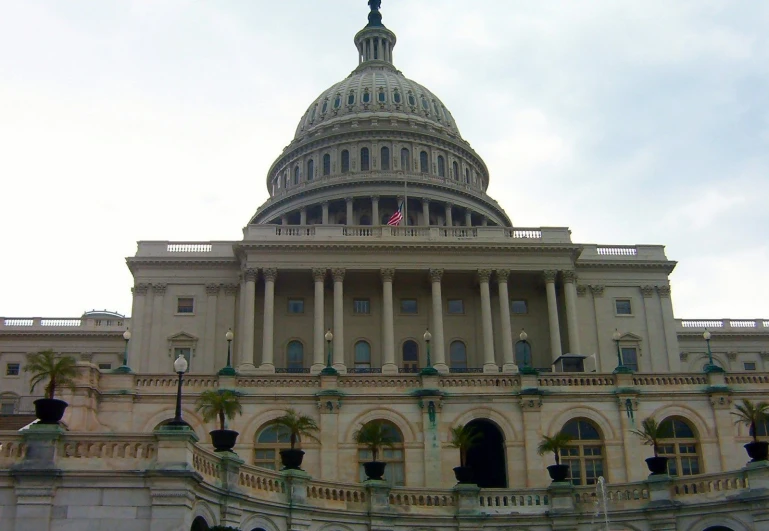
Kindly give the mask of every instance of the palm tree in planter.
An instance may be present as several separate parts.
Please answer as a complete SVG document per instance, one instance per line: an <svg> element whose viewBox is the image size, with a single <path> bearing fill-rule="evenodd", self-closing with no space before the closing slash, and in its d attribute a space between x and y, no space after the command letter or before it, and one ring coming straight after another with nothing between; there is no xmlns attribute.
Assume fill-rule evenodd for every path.
<svg viewBox="0 0 769 531"><path fill-rule="evenodd" d="M477 431L474 427L465 425L459 425L451 429L451 438L450 445L460 450L460 466L453 469L458 483L473 483L473 472L472 468L467 466L467 453L472 447L476 446L483 436L481 432Z"/></svg>
<svg viewBox="0 0 769 531"><path fill-rule="evenodd" d="M314 419L306 415L299 414L293 409L289 408L283 416L279 417L272 421L275 425L284 427L288 430L290 437L290 449L286 449L279 451L284 469L293 470L300 470L305 451L296 448L296 444L300 441L300 438L307 438L319 442L315 434L319 429Z"/></svg>
<svg viewBox="0 0 769 531"><path fill-rule="evenodd" d="M668 457L659 457L659 440L670 436L670 429L671 425L668 421L660 424L652 417L648 417L642 421L642 430L631 430L631 432L641 438L644 444L652 446L653 450L654 456L646 459L647 466L652 475L661 475L667 473L667 465Z"/></svg>
<svg viewBox="0 0 769 531"><path fill-rule="evenodd" d="M41 424L57 424L61 419L68 405L66 401L55 399L55 393L57 388L64 386L74 389L74 381L77 376L76 360L69 356L57 357L53 350L48 349L31 355L24 368L25 372L31 373L31 382L30 392L34 392L35 387L41 382L48 381L45 390L45 397L34 401L36 415Z"/></svg>
<svg viewBox="0 0 769 531"><path fill-rule="evenodd" d="M201 393L196 404L196 410L201 413L205 423L218 418L220 429L210 431L212 443L216 452L231 451L235 444L239 433L233 430L226 429L225 419L232 420L237 415L243 413L239 395L231 390L208 390Z"/></svg>
<svg viewBox="0 0 769 531"><path fill-rule="evenodd" d="M567 447L568 443L572 441L572 436L562 431L551 437L544 435L538 447L538 451L539 455L544 455L545 453L552 452L555 460L555 465L550 465L546 468L553 482L562 482L566 480L569 470L569 466L560 463L560 452Z"/></svg>
<svg viewBox="0 0 769 531"><path fill-rule="evenodd" d="M735 404L736 411L731 412L737 417L736 423L741 423L749 426L749 432L752 437L752 441L744 446L752 462L765 461L769 458L769 442L765 441L759 441L757 437L758 427L769 420L769 403L765 402L754 403L747 399L743 399L742 404Z"/></svg>
<svg viewBox="0 0 769 531"><path fill-rule="evenodd" d="M366 446L372 455L372 461L363 463L364 468L367 478L371 480L381 480L385 470L386 463L377 461L380 449L387 447L392 448L395 441L390 427L386 422L379 420L373 420L360 427L353 435L354 439L357 444Z"/></svg>

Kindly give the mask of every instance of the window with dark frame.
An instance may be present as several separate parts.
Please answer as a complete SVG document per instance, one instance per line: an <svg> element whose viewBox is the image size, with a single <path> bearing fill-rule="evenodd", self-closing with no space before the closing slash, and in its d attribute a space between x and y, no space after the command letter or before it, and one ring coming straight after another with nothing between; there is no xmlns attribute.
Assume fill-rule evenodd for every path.
<svg viewBox="0 0 769 531"><path fill-rule="evenodd" d="M528 306L526 300L511 300L511 314L528 314Z"/></svg>
<svg viewBox="0 0 769 531"><path fill-rule="evenodd" d="M353 304L353 308L354 314L359 315L370 315L370 299L354 299Z"/></svg>
<svg viewBox="0 0 769 531"><path fill-rule="evenodd" d="M743 362L743 367L745 371L755 371L757 367L755 362Z"/></svg>
<svg viewBox="0 0 769 531"><path fill-rule="evenodd" d="M194 298L190 297L179 297L177 300L177 314L190 314L194 313Z"/></svg>
<svg viewBox="0 0 769 531"><path fill-rule="evenodd" d="M6 375L9 376L18 376L20 373L20 364L18 363L7 363L6 366Z"/></svg>
<svg viewBox="0 0 769 531"><path fill-rule="evenodd" d="M99 363L98 366L99 370L111 370L112 366L112 364L110 363Z"/></svg>
<svg viewBox="0 0 769 531"><path fill-rule="evenodd" d="M418 314L418 304L416 299L400 299L400 313L405 314Z"/></svg>
<svg viewBox="0 0 769 531"><path fill-rule="evenodd" d="M615 301L616 313L618 315L632 315L632 311L631 302L629 299L618 299Z"/></svg>
<svg viewBox="0 0 769 531"><path fill-rule="evenodd" d="M448 299L448 314L465 314L464 307L464 303L463 299Z"/></svg>
<svg viewBox="0 0 769 531"><path fill-rule="evenodd" d="M637 349L634 347L621 347L621 352L623 364L624 366L629 368L635 372L637 372L638 368Z"/></svg>
<svg viewBox="0 0 769 531"><path fill-rule="evenodd" d="M288 314L304 314L304 299L294 298L288 298Z"/></svg>

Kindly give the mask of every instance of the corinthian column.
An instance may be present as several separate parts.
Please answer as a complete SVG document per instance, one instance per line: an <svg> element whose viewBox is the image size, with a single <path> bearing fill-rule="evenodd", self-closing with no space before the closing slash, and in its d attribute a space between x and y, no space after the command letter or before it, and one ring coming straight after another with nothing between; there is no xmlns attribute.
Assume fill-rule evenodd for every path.
<svg viewBox="0 0 769 531"><path fill-rule="evenodd" d="M393 308L393 284L395 269L380 269L383 286L383 346L384 362L382 368L383 374L398 374L398 367L395 362L394 333Z"/></svg>
<svg viewBox="0 0 769 531"><path fill-rule="evenodd" d="M326 272L326 268L313 268L312 272L314 283L314 317L313 340L313 359L312 374L320 372L324 366L324 283Z"/></svg>
<svg viewBox="0 0 769 531"><path fill-rule="evenodd" d="M381 221L379 215L379 196L372 196L372 226L381 225Z"/></svg>
<svg viewBox="0 0 769 531"><path fill-rule="evenodd" d="M489 282L492 270L478 270L478 278L480 285L482 320L484 351L484 359L483 372L499 372L499 368L496 364L495 358L493 329L492 320Z"/></svg>
<svg viewBox="0 0 769 531"><path fill-rule="evenodd" d="M242 311L244 315L243 324L243 336L240 371L245 371L254 370L254 343L255 333L254 329L255 309L255 296L256 288L255 284L258 277L258 269L247 269L244 271L245 289L245 298Z"/></svg>
<svg viewBox="0 0 769 531"><path fill-rule="evenodd" d="M550 331L551 357L553 362L562 355L559 323L556 292L555 287L555 282L558 271L550 270L546 270L544 274L548 307L549 327Z"/></svg>
<svg viewBox="0 0 769 531"><path fill-rule="evenodd" d="M445 374L449 372L445 359L444 342L443 315L441 285L441 281L443 273L443 269L431 269L429 272L432 288L433 338L431 355L434 368L440 373Z"/></svg>
<svg viewBox="0 0 769 531"><path fill-rule="evenodd" d="M515 364L513 346L510 313L510 305L508 287L508 282L510 271L505 269L500 269L496 271L498 286L498 290L500 313L500 317L502 332L503 358L503 372L517 372L517 367Z"/></svg>
<svg viewBox="0 0 769 531"><path fill-rule="evenodd" d="M564 290L566 306L567 328L569 336L569 352L573 354L581 354L578 324L577 317L576 300L577 296L575 284L576 277L574 271L563 271Z"/></svg>
<svg viewBox="0 0 769 531"><path fill-rule="evenodd" d="M148 366L149 360L148 352L146 348L143 344L146 330L144 323L145 310L147 295L150 285L148 284L137 284L132 288L133 298L133 309L131 315L131 325L132 341L129 342L129 362L134 368L134 372L149 372Z"/></svg>
<svg viewBox="0 0 769 531"><path fill-rule="evenodd" d="M277 269L271 268L263 269L263 274L265 282L264 314L263 321L263 336L262 357L260 369L266 372L274 372L274 298L275 282L278 274Z"/></svg>
<svg viewBox="0 0 769 531"><path fill-rule="evenodd" d="M332 270L332 274L334 282L334 314L333 319L334 325L333 336L333 367L338 371L343 373L347 371L344 361L344 316L343 293L343 285L345 274L345 269L337 268Z"/></svg>
<svg viewBox="0 0 769 531"><path fill-rule="evenodd" d="M423 198L422 203L422 207L423 225L425 226L429 226L430 224L429 209L429 200Z"/></svg>

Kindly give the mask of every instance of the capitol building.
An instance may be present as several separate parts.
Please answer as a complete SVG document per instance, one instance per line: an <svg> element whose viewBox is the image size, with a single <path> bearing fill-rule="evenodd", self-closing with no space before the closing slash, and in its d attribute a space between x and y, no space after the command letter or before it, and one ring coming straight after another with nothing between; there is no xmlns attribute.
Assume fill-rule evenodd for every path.
<svg viewBox="0 0 769 531"><path fill-rule="evenodd" d="M769 319L679 319L674 315L669 277L676 265L662 246L574 243L568 227L519 227L487 192L493 174L462 134L445 101L399 71L394 60L396 34L383 24L378 2L372 1L367 25L354 36L357 64L346 78L321 92L299 119L295 135L264 176L269 198L245 221L242 240L197 242L142 241L127 263L134 280L131 316L96 311L74 318L0 317L0 528L15 531L83 530L198 531L221 525L248 531L599 531L769 531L769 464L750 461L743 447L752 436L731 414L742 400L761 401L769 394ZM77 382L57 395L69 404L60 426L35 425L29 376L23 369L29 355L47 349L77 359ZM204 421L194 404L204 390L236 390L244 411L228 423L239 435L233 452L214 452L208 434L217 425ZM271 422L291 408L316 420L318 440L302 439L303 473L281 470L280 450L290 447L286 436ZM367 480L361 464L371 457L353 434L371 421L383 421L396 441L381 456L387 465L383 482ZM668 474L651 476L644 461L653 451L633 432L648 416L674 427L659 446L668 463ZM461 453L450 444L452 427L470 425L484 436L467 454L478 484L458 484L454 474ZM569 467L568 481L553 483L547 473L554 456L537 452L542 438L562 431L573 435L561 458ZM180 411L188 429L168 429L178 397L174 360L186 360ZM766 422L756 430L761 441L769 435Z"/></svg>

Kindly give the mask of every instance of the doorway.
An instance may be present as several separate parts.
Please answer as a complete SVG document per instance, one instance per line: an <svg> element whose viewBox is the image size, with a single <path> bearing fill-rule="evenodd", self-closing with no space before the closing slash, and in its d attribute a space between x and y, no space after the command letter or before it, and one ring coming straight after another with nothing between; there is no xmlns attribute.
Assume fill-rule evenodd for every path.
<svg viewBox="0 0 769 531"><path fill-rule="evenodd" d="M469 450L467 456L467 465L473 469L476 482L480 488L507 488L507 478L506 455L503 434L497 425L487 419L477 419L468 423L469 427L475 428L482 436L477 445Z"/></svg>

